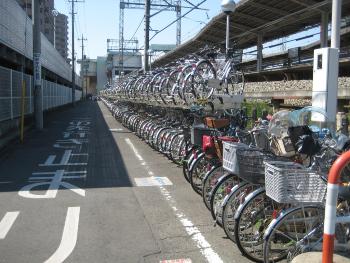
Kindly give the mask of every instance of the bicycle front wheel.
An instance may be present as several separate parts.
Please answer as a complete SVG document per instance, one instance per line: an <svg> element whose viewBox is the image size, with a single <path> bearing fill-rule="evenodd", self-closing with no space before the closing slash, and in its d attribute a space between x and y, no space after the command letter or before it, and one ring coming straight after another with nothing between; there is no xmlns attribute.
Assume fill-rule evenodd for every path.
<svg viewBox="0 0 350 263"><path fill-rule="evenodd" d="M267 196L264 188L260 187L248 195L243 203L237 210L235 216L234 233L237 246L243 255L254 261L259 262L263 262L263 237L265 231L272 219L274 211L279 211L283 205L277 203Z"/></svg>
<svg viewBox="0 0 350 263"><path fill-rule="evenodd" d="M264 241L264 262L277 262L285 258L286 258L288 262L291 262L293 258L302 253L318 250L318 251L322 250L323 225L324 219L324 208L316 205L309 205L307 206L292 208L283 213L276 219L271 222L265 234Z"/></svg>

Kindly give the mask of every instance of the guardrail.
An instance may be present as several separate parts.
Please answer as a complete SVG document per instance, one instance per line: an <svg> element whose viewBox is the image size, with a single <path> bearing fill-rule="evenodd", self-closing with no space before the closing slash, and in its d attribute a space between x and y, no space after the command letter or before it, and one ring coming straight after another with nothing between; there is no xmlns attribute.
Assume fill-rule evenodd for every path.
<svg viewBox="0 0 350 263"><path fill-rule="evenodd" d="M313 49L307 49L305 50L301 50L299 56L292 58L288 57L288 52L278 55L267 57L263 59L262 64L262 71L270 71L287 68L289 69L293 69L293 67L304 66L310 65L312 68L313 60ZM257 71L256 60L249 61L241 62L240 66L245 73L256 73ZM340 60L345 59L350 59L350 46L343 46L340 50L339 56Z"/></svg>

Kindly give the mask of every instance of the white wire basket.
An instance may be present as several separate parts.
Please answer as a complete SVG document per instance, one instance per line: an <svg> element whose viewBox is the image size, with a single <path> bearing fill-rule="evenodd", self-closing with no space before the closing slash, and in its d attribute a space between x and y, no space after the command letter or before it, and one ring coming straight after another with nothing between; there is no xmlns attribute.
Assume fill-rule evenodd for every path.
<svg viewBox="0 0 350 263"><path fill-rule="evenodd" d="M223 141L223 168L227 171L236 175L240 174L239 173L239 169L236 152L238 148L249 148L248 145L241 143L229 142Z"/></svg>
<svg viewBox="0 0 350 263"><path fill-rule="evenodd" d="M265 181L266 195L279 203L324 203L327 186L326 182L322 179L320 175L310 170L299 164L291 162L275 161L267 161L265 164Z"/></svg>

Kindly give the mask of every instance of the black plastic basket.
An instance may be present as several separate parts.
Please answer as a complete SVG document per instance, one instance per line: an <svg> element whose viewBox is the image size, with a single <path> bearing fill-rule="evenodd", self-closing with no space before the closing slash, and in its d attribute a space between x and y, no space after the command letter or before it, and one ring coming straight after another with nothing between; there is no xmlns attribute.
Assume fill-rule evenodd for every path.
<svg viewBox="0 0 350 263"><path fill-rule="evenodd" d="M203 135L217 135L217 133L218 133L216 129L209 128L205 127L192 127L191 130L191 142L193 145L202 146L202 143Z"/></svg>

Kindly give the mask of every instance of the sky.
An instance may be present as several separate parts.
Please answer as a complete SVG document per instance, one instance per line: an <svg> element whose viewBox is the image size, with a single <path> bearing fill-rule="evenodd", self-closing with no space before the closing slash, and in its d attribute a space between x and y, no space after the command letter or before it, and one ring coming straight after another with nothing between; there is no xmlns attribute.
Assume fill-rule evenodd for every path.
<svg viewBox="0 0 350 263"><path fill-rule="evenodd" d="M77 58L81 59L81 42L77 40L83 36L87 38L85 50L86 56L93 59L99 56L105 56L107 52L107 39L117 39L119 36L119 6L120 0L86 0L83 2L77 2L75 5L76 18L75 23L75 45ZM220 13L220 6L221 0L206 0L200 7L207 10L194 10L182 19L182 43L194 36L212 18ZM319 40L319 29L316 28L307 32L303 32L289 38L279 39L272 42L264 44L263 54L280 52L284 48L285 50L292 47L304 45ZM139 41L139 47L143 46L144 32L144 10L130 9L125 9L124 13L125 19L124 39L129 39L134 35ZM152 30L159 30L175 20L176 16L175 12L164 11L159 14L152 16L150 25ZM176 44L176 23L152 39L150 44ZM71 50L71 19L70 20L71 4L66 0L55 0L55 8L60 12L69 16L69 50ZM182 6L190 6L186 1L197 4L204 0L182 0ZM293 40L308 35L314 35L301 41ZM255 57L257 52L253 52L249 55L245 55L247 59ZM188 9L185 8L181 10L183 15ZM278 44L284 41L287 42L284 46ZM151 9L151 15L157 12ZM154 32L150 32L150 37L154 36ZM166 1L164 0L150 0L153 1ZM254 46L251 50L256 50ZM69 52L71 57L71 51Z"/></svg>
<svg viewBox="0 0 350 263"><path fill-rule="evenodd" d="M81 38L82 33L86 39L86 55L91 58L95 58L98 56L104 56L107 52L107 38L116 39L119 37L119 0L85 0L85 3L75 3L76 16L75 29L75 43L78 60L81 56L81 42L77 42L78 37ZM193 36L214 16L220 13L220 0L208 0L199 6L206 10L195 10L182 19L182 42ZM124 26L125 24L124 35L125 39L131 38L136 32L135 36L139 41L139 46L143 46L144 30L144 21L137 32L136 30L144 15L144 11L135 9L125 9L124 13L125 19ZM153 30L159 30L175 20L177 16L175 12L164 11L152 17L150 25ZM176 44L176 22L175 24L156 36L150 43L153 44ZM69 16L69 48L71 51L71 18L70 20L71 4L66 0L55 0L55 8L60 12ZM194 4L200 3L203 0L190 0ZM184 0L182 0L184 6L190 6ZM155 32L150 32L151 38ZM188 9L183 9L184 14ZM152 10L151 14L157 12Z"/></svg>

